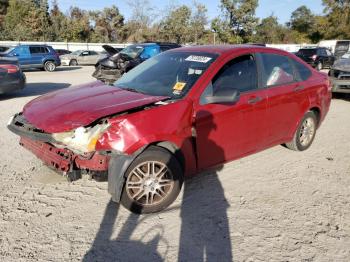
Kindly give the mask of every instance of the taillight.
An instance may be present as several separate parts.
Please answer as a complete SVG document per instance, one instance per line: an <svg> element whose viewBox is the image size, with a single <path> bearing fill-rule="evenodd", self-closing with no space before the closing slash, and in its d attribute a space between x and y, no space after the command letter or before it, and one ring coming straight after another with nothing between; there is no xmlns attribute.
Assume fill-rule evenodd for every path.
<svg viewBox="0 0 350 262"><path fill-rule="evenodd" d="M15 73L19 71L19 67L15 65L8 64L8 65L6 64L4 65L0 65L0 69L4 69L7 70L7 73Z"/></svg>
<svg viewBox="0 0 350 262"><path fill-rule="evenodd" d="M315 61L317 59L317 55L313 55L311 58Z"/></svg>

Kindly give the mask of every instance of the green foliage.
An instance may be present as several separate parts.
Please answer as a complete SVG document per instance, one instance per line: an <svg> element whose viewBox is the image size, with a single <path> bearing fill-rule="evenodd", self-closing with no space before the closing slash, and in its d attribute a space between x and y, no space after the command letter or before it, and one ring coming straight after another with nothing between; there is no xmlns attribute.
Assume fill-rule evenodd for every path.
<svg viewBox="0 0 350 262"><path fill-rule="evenodd" d="M190 40L190 34L191 14L191 10L187 5L182 5L169 13L169 15L161 23L160 28L160 33L165 40L174 42L179 43L188 43Z"/></svg>
<svg viewBox="0 0 350 262"><path fill-rule="evenodd" d="M223 30L228 31L229 35L228 39L229 43L240 43L250 41L255 28L259 20L255 16L255 12L258 5L258 0L221 0L221 7L224 13L225 17L221 24L223 26Z"/></svg>
<svg viewBox="0 0 350 262"><path fill-rule="evenodd" d="M313 28L314 22L314 16L311 11L310 9L303 5L295 10L291 15L290 26L292 29L301 33L306 33L306 34L310 33L311 29Z"/></svg>
<svg viewBox="0 0 350 262"><path fill-rule="evenodd" d="M117 6L106 7L102 10L88 11L73 6L66 14L59 9L58 0L53 0L49 9L48 0L0 0L0 40L38 41L119 42L168 41L172 42L201 44L216 43L228 43L232 44L252 42L267 43L316 43L323 39L350 39L350 0L323 0L325 15L314 15L308 7L302 5L292 13L290 20L287 24L283 25L279 23L277 18L273 15L259 20L255 15L259 0L221 0L220 5L222 12L220 16L208 21L207 10L206 6L194 0L192 5L173 6L157 15L149 0L127 0L132 16L126 21Z"/></svg>
<svg viewBox="0 0 350 262"><path fill-rule="evenodd" d="M9 5L9 0L0 0L0 30L1 30L3 22L4 22L4 18L7 12L7 9Z"/></svg>
<svg viewBox="0 0 350 262"><path fill-rule="evenodd" d="M90 12L90 17L95 25L91 39L92 42L114 42L121 41L123 35L124 17L120 13L117 7L113 5L111 8L105 8L101 11L96 11Z"/></svg>
<svg viewBox="0 0 350 262"><path fill-rule="evenodd" d="M326 16L328 21L328 28L325 33L326 38L332 39L330 38L337 39L350 39L350 0L322 0L325 7Z"/></svg>

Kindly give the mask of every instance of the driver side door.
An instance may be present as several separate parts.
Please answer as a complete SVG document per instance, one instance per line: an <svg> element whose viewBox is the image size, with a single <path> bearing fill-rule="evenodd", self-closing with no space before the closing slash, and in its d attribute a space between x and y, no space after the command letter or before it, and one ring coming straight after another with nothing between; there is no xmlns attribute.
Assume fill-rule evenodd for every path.
<svg viewBox="0 0 350 262"><path fill-rule="evenodd" d="M223 66L211 81L201 96L200 102L195 108L195 121L196 143L198 162L198 167L200 170L226 162L254 152L260 150L267 132L265 120L267 107L266 90L259 88L258 73L255 56L251 54L247 54L233 59ZM205 97L214 95L220 89L230 89L230 88L238 90L240 94L239 100L235 103L208 103Z"/></svg>

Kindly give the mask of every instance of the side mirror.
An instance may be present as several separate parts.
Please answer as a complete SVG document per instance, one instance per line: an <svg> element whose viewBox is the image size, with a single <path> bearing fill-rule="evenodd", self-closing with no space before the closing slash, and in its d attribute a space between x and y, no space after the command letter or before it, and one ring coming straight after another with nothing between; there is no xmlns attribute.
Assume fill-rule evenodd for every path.
<svg viewBox="0 0 350 262"><path fill-rule="evenodd" d="M208 104L219 104L226 103L233 104L239 101L240 97L240 93L239 90L235 89L218 89L213 95L206 97L206 100Z"/></svg>

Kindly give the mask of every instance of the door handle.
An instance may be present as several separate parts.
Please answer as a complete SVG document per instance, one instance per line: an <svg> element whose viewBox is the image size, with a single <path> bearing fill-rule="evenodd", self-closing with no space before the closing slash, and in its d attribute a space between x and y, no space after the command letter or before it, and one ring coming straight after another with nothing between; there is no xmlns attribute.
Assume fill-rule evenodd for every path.
<svg viewBox="0 0 350 262"><path fill-rule="evenodd" d="M248 101L248 104L252 104L250 105L255 104L261 101L263 99L260 97L252 97L254 98L250 98Z"/></svg>
<svg viewBox="0 0 350 262"><path fill-rule="evenodd" d="M302 85L300 85L295 88L294 89L295 92L300 91L306 88Z"/></svg>

